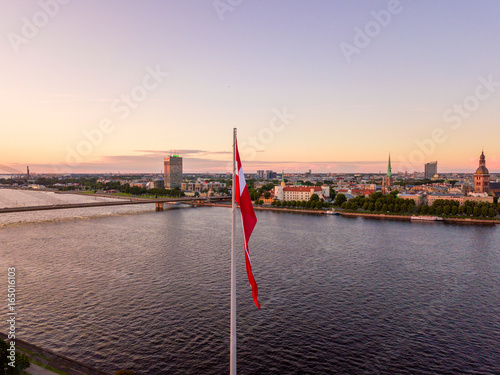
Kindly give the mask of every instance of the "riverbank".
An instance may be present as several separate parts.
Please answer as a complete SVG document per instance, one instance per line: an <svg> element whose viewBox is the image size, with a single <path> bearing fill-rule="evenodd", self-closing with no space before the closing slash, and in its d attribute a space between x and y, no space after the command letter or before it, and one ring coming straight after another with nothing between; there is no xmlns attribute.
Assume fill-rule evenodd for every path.
<svg viewBox="0 0 500 375"><path fill-rule="evenodd" d="M259 211L285 212L303 214L316 215L320 215L324 214L324 211L319 210L315 211L311 210L289 209L285 209L269 207L254 206L254 210ZM201 206L209 206L220 207L231 208L231 204L211 203L198 204Z"/></svg>
<svg viewBox="0 0 500 375"><path fill-rule="evenodd" d="M398 215L355 212L347 212L339 210L335 210L343 217L361 217L369 219L405 221L411 221L411 215ZM473 225L491 225L500 224L500 220L491 220L467 218L450 218L444 217L442 222L447 223ZM254 206L255 210L292 213L299 214L321 215L326 214L324 210L289 209L268 207ZM231 204L209 203L205 203L201 206L210 206L231 208Z"/></svg>
<svg viewBox="0 0 500 375"><path fill-rule="evenodd" d="M103 371L96 369L54 352L29 343L23 340L16 338L16 350L20 351L27 355L32 363L56 373L63 375L110 375ZM0 337L5 340L7 339L7 335L0 331Z"/></svg>
<svg viewBox="0 0 500 375"><path fill-rule="evenodd" d="M361 217L374 219L387 220L410 221L410 217L413 215L395 215L366 213L346 212L339 212L340 215L347 217ZM487 220L483 219L461 218L450 218L444 217L442 222L445 223L481 225L491 225L500 224L500 220ZM429 222L428 220L424 222Z"/></svg>
<svg viewBox="0 0 500 375"><path fill-rule="evenodd" d="M370 213L366 213L344 212L339 212L340 215L346 217L360 217L373 219L386 220L411 221L410 220L410 216L400 215L377 214Z"/></svg>

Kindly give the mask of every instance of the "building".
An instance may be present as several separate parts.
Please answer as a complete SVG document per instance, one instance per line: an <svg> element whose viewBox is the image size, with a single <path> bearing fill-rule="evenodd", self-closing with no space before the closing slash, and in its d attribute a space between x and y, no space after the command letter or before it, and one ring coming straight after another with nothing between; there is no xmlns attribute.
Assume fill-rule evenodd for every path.
<svg viewBox="0 0 500 375"><path fill-rule="evenodd" d="M166 189L180 188L182 181L182 158L178 155L171 155L164 158L164 185Z"/></svg>
<svg viewBox="0 0 500 375"><path fill-rule="evenodd" d="M205 189L209 191L218 191L224 188L226 188L226 184L225 183L217 182L212 182L199 181L195 182L183 182L181 185L181 190L185 191L186 192L203 192Z"/></svg>
<svg viewBox="0 0 500 375"><path fill-rule="evenodd" d="M265 174L264 170L257 170L257 178L264 179L265 175Z"/></svg>
<svg viewBox="0 0 500 375"><path fill-rule="evenodd" d="M164 180L162 179L156 179L156 180L148 182L147 187L147 189L163 189L164 187Z"/></svg>
<svg viewBox="0 0 500 375"><path fill-rule="evenodd" d="M265 173L265 179L268 180L276 179L277 177L277 173L271 170L266 170Z"/></svg>
<svg viewBox="0 0 500 375"><path fill-rule="evenodd" d="M386 194L391 191L393 187L393 182L392 171L390 155L389 153L388 167L387 171L387 175L383 177L382 184L382 194Z"/></svg>
<svg viewBox="0 0 500 375"><path fill-rule="evenodd" d="M439 200L449 200L458 201L460 205L464 204L467 201L482 203L482 202L493 203L494 201L493 197L487 196L468 196L462 195L442 194L433 194L427 196L427 203L429 206L433 204L434 201Z"/></svg>
<svg viewBox="0 0 500 375"><path fill-rule="evenodd" d="M376 188L374 189L366 189L355 188L351 189L348 189L346 193L343 194L350 194L354 197L362 196L366 197L370 197L372 195L370 194L376 193Z"/></svg>
<svg viewBox="0 0 500 375"><path fill-rule="evenodd" d="M500 197L500 181L495 182L491 182L490 180L489 188L489 192L494 196Z"/></svg>
<svg viewBox="0 0 500 375"><path fill-rule="evenodd" d="M416 205L418 206L422 204L423 202L423 195L419 194L408 194L402 193L404 194L398 194L398 198L406 199L410 199L414 200Z"/></svg>
<svg viewBox="0 0 500 375"><path fill-rule="evenodd" d="M433 162L426 163L425 166L424 178L429 180L433 178L437 173L437 161L431 161Z"/></svg>
<svg viewBox="0 0 500 375"><path fill-rule="evenodd" d="M479 166L476 171L474 177L474 193L489 193L489 187L490 177L489 172L485 165L485 156L483 151L480 157Z"/></svg>
<svg viewBox="0 0 500 375"><path fill-rule="evenodd" d="M281 186L275 186L274 194L275 198L281 201L308 201L313 194L317 194L320 199L326 199L330 197L330 189L328 185L318 186L283 186L283 181Z"/></svg>

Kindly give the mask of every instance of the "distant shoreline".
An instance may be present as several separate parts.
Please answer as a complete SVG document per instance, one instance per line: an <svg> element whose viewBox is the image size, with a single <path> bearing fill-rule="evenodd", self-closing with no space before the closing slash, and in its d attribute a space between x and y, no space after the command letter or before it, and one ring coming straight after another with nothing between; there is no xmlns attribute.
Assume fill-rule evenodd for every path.
<svg viewBox="0 0 500 375"><path fill-rule="evenodd" d="M325 213L322 211L305 210L291 209L284 209L269 207L254 206L254 210L270 211L279 212L285 212L302 214L317 215L322 215ZM231 208L231 204L209 203L204 203L199 206L209 206L220 207Z"/></svg>
<svg viewBox="0 0 500 375"><path fill-rule="evenodd" d="M397 215L383 214L363 213L349 212L337 211L342 217L361 217L369 219L405 221L411 221L410 218L413 215ZM443 223L463 224L470 225L491 225L500 224L500 220L489 220L465 218L444 218ZM297 214L324 215L324 211L303 210L291 209L286 209L267 207L254 206L255 211L256 210L293 213ZM209 206L231 208L231 204L210 203L206 203L202 206Z"/></svg>

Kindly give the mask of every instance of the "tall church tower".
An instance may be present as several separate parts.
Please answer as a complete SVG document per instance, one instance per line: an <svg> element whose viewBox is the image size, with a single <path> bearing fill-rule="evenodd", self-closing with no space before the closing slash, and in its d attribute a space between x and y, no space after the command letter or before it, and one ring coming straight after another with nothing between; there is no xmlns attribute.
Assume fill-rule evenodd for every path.
<svg viewBox="0 0 500 375"><path fill-rule="evenodd" d="M382 193L385 194L391 191L393 186L393 182L392 171L390 155L389 153L388 167L387 172L387 176L383 177L382 186Z"/></svg>
<svg viewBox="0 0 500 375"><path fill-rule="evenodd" d="M490 177L489 172L485 165L485 156L483 151L480 157L479 166L476 171L474 177L474 193L489 193L489 185Z"/></svg>

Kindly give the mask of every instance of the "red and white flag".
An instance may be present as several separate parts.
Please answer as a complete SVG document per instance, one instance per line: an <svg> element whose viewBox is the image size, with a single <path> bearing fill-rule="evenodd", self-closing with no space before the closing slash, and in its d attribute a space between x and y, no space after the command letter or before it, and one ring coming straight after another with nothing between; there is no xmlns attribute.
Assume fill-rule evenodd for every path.
<svg viewBox="0 0 500 375"><path fill-rule="evenodd" d="M247 274L252 291L254 301L258 309L260 309L260 304L258 301L258 287L253 275L250 255L248 245L249 240L253 230L257 222L257 220L246 183L238 150L237 144L235 139L236 157L236 173L235 198L236 202L240 207L244 237L244 245L246 266Z"/></svg>

